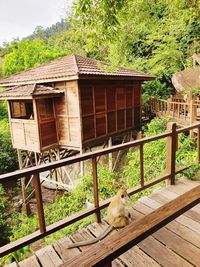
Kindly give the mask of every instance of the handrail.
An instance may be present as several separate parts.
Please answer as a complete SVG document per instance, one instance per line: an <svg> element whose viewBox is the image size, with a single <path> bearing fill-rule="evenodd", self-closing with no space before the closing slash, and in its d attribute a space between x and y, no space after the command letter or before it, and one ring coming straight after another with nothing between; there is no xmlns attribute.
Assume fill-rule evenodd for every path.
<svg viewBox="0 0 200 267"><path fill-rule="evenodd" d="M170 133L163 133L158 135L145 138L138 140L133 141L122 144L116 145L110 148L106 148L98 151L90 152L81 155L75 156L68 158L45 164L42 164L38 166L35 166L20 170L1 175L0 176L0 182L11 181L15 181L21 177L31 175L37 173L45 172L45 171L61 167L67 165L73 164L78 162L83 161L90 159L94 157L97 157L111 153L121 150L125 150L126 149L153 141L170 136Z"/></svg>
<svg viewBox="0 0 200 267"><path fill-rule="evenodd" d="M189 102L180 101L176 101L176 99L172 98L167 99L169 100L158 99L152 98L150 104L150 109L152 113L157 114L165 115L169 115L176 119L178 119L181 123L182 124L184 120L186 124L191 124L199 119L199 115L200 101L198 100L192 100Z"/></svg>
<svg viewBox="0 0 200 267"><path fill-rule="evenodd" d="M30 175L34 175L34 184L37 203L40 230L32 234L10 243L0 248L0 257L7 255L7 254L48 235L88 216L96 213L97 221L101 221L100 212L102 209L109 205L110 199L100 202L99 203L98 192L97 157L117 151L134 147L140 147L140 164L141 182L139 186L132 188L127 191L132 195L169 178L172 184L174 184L176 174L181 172L184 169L175 169L175 163L176 159L175 157L177 138L178 134L187 131L197 128L197 162L200 162L200 123L176 130L176 123L169 123L168 131L159 135L148 137L138 140L118 145L98 151L92 152L46 164L40 165L2 175L0 175L0 182L11 181L15 181L23 177L30 177ZM43 208L41 189L41 185L39 181L39 174L42 172L89 159L92 159L94 202L94 208L86 209L61 220L51 225L47 226L45 224L45 218ZM150 142L157 140L167 138L166 146L167 150L166 174L148 182L144 182L143 176L144 178L143 149L143 145ZM190 166L185 166L184 170L188 168Z"/></svg>

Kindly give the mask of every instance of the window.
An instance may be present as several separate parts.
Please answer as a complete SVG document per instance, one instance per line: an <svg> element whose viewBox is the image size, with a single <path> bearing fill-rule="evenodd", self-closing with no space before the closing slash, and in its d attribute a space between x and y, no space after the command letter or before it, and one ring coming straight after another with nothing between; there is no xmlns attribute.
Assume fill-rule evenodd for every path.
<svg viewBox="0 0 200 267"><path fill-rule="evenodd" d="M20 119L34 119L33 106L32 101L30 100L25 100L23 101L10 101L11 117L11 118Z"/></svg>

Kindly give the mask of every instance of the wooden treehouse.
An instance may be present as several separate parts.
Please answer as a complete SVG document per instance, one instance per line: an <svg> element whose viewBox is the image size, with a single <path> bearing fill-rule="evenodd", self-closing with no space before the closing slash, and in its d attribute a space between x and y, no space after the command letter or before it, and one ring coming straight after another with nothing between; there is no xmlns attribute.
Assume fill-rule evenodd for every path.
<svg viewBox="0 0 200 267"><path fill-rule="evenodd" d="M117 145L104 149L87 153L55 162L29 168L2 175L0 175L0 182L15 181L25 176L33 175L34 186L37 203L37 207L39 226L33 233L6 244L0 248L0 257L4 256L55 232L93 214L95 215L96 221L84 229L63 238L48 246L33 252L32 256L19 262L14 262L5 267L40 267L54 267L58 266L63 267L85 267L98 266L103 267L118 266L122 267L143 266L157 267L162 266L188 267L195 266L200 266L200 179L199 174L196 181L181 179L177 180L175 175L180 174L194 164L191 160L187 166L178 166L176 159L177 142L179 135L193 129L197 129L197 158L196 163L200 163L200 123L181 128L177 128L175 123L168 123L168 131L161 134ZM139 167L140 171L140 180L136 186L128 189L128 193L132 195L158 184L163 181L167 181L166 186L155 191L148 196L144 196L133 203L129 210L132 220L128 225L121 229L114 229L112 233L96 244L90 246L68 249L68 245L72 243L89 239L99 236L108 226L106 219L101 219L101 211L109 205L111 199L99 200L98 177L97 169L99 157L120 150L126 150L129 149L139 149L140 157ZM47 226L46 217L43 208L43 204L39 176L45 171L75 163L85 160L91 160L92 164L93 205L93 207L82 209L78 212L51 224ZM144 165L144 152L143 148L145 144L157 141L158 140L166 140L166 169L163 174L148 181L145 178L146 171Z"/></svg>
<svg viewBox="0 0 200 267"><path fill-rule="evenodd" d="M108 63L102 62L76 55L61 58L23 72L12 75L12 76L0 79L0 87L8 88L0 93L0 99L4 99L8 100L10 126L12 138L13 147L18 150L20 168L64 158L76 152L82 153L89 147L108 142L112 145L112 138L129 133L140 127L141 121L141 84L145 81L155 79L151 75L125 68L120 68L110 71L111 67ZM67 176L69 186L73 182L66 168L63 176ZM21 156L22 152L27 155L25 159ZM56 173L57 178L63 175Z"/></svg>

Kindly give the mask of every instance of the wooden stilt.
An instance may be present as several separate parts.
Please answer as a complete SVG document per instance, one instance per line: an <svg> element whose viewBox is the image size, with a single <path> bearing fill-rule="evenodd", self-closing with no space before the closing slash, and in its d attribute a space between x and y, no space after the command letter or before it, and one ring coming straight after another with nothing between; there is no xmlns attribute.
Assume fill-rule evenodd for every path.
<svg viewBox="0 0 200 267"><path fill-rule="evenodd" d="M109 170L112 171L113 164L112 153L109 153L108 157L109 165ZM108 141L108 146L109 148L112 147L112 137L110 137Z"/></svg>
<svg viewBox="0 0 200 267"><path fill-rule="evenodd" d="M27 196L26 195L26 184L25 177L23 177L22 179L21 177L21 182L22 198L22 213L24 213L28 216L29 216L31 212L29 203L26 200ZM19 168L22 169L23 167L22 154L20 149L17 149L18 160L19 164Z"/></svg>

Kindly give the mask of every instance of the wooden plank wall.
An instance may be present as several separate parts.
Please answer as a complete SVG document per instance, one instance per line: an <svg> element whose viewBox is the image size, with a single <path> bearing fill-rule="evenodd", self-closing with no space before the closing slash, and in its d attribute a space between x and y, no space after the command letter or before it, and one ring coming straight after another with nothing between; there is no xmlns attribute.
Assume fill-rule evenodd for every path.
<svg viewBox="0 0 200 267"><path fill-rule="evenodd" d="M79 84L81 107L82 129L82 140L84 145L89 142L92 144L93 141L101 138L106 140L110 136L118 134L124 132L129 131L140 125L141 119L141 83L137 81L120 81L80 80Z"/></svg>
<svg viewBox="0 0 200 267"><path fill-rule="evenodd" d="M56 98L54 99L56 119L58 132L59 144L59 145L63 146L72 147L70 148L80 149L81 144L80 143L81 138L80 119L79 98L78 85L77 81L69 81L65 82L60 82L55 84L55 88L64 89L66 94L62 97Z"/></svg>
<svg viewBox="0 0 200 267"><path fill-rule="evenodd" d="M12 119L10 120L12 135L12 139L13 147L18 149L22 149L36 152L40 152L40 142L38 138L38 128L37 124L34 120L30 120Z"/></svg>

